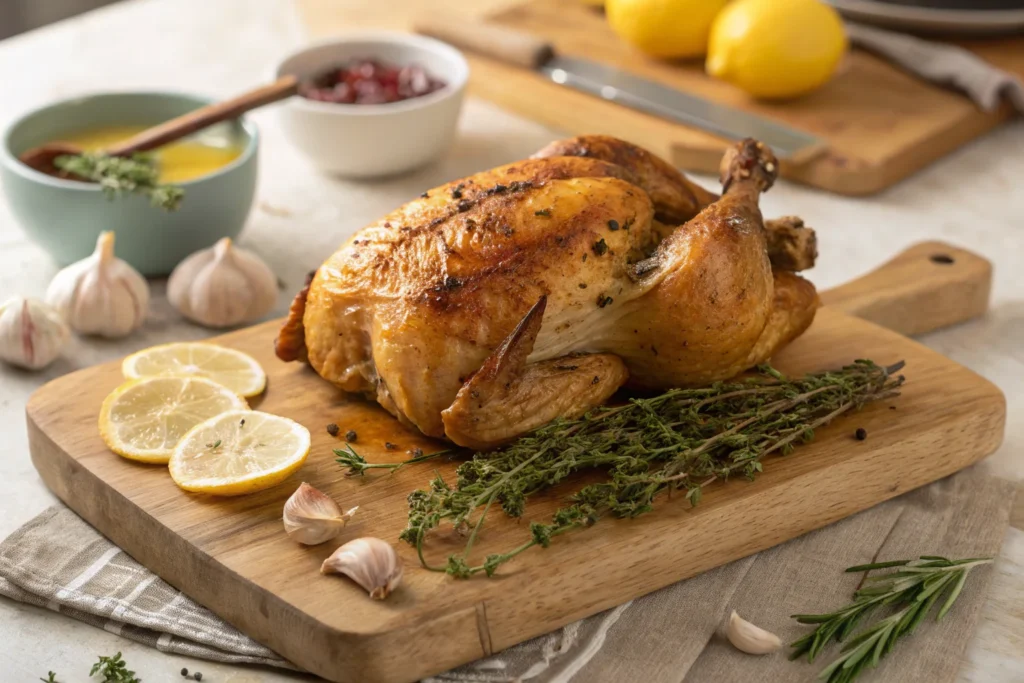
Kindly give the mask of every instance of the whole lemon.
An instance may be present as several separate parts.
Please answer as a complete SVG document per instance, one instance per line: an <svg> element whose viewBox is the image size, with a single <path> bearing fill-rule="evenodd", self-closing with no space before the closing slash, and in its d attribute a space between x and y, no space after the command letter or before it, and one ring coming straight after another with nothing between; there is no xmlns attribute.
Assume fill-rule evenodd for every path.
<svg viewBox="0 0 1024 683"><path fill-rule="evenodd" d="M736 0L718 14L711 29L706 67L708 74L734 84L757 98L775 99L794 97L811 91L825 84L832 76L847 48L847 40L841 19L835 10L819 0Z"/></svg>
<svg viewBox="0 0 1024 683"><path fill-rule="evenodd" d="M664 58L703 56L707 51L709 31L715 18L729 0L606 0L605 7L607 18L614 31L623 39L649 55Z"/></svg>

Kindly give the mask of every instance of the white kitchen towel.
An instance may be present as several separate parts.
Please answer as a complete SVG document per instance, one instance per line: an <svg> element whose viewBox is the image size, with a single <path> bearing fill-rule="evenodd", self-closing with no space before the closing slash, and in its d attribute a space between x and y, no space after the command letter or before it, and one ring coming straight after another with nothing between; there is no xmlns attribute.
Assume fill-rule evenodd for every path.
<svg viewBox="0 0 1024 683"><path fill-rule="evenodd" d="M812 681L837 648L828 648L819 663L789 662L785 656L753 657L737 652L716 633L732 609L790 642L808 631L788 617L791 613L828 611L846 602L861 577L842 573L845 567L874 560L899 559L938 553L956 557L997 555L1007 527L1015 488L975 467L763 552L694 577L432 679L429 683L704 683L708 681ZM0 595L49 609L162 650L214 661L296 668L156 577L62 505L47 510L0 543ZM993 569L975 570L951 615L941 623L925 622L916 636L900 643L878 670L864 675L857 683L888 681L941 683L955 681L961 657L977 623Z"/></svg>
<svg viewBox="0 0 1024 683"><path fill-rule="evenodd" d="M984 111L994 111L1005 97L1019 112L1024 113L1024 84L1018 76L997 68L966 49L953 45L925 40L908 35L852 23L846 23L847 33L852 43L858 47L877 54L898 66L926 80L954 88L966 94Z"/></svg>

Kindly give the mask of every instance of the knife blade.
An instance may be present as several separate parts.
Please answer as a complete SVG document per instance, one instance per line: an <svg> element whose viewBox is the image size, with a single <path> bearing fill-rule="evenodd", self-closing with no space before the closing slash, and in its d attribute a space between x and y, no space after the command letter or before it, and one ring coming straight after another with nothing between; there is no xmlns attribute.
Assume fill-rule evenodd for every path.
<svg viewBox="0 0 1024 683"><path fill-rule="evenodd" d="M428 17L414 23L417 32L448 42L454 46L536 72L556 83L649 114L708 132L731 141L752 137L769 145L780 158L799 164L810 160L825 150L824 142L813 135L757 115L711 101L700 97L592 60L557 54L551 44L539 37L495 24Z"/></svg>
<svg viewBox="0 0 1024 683"><path fill-rule="evenodd" d="M740 110L718 104L602 64L582 59L556 55L541 66L538 71L547 75L555 83L573 88L634 109L706 131L729 140L737 140L750 137L767 143L781 159L802 160L810 152L815 153L824 147L815 136Z"/></svg>

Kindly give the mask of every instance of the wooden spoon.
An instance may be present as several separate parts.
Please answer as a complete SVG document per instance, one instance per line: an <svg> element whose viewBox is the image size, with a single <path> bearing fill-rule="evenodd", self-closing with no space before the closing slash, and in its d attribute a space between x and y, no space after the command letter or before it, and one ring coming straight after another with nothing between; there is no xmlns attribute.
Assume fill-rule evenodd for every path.
<svg viewBox="0 0 1024 683"><path fill-rule="evenodd" d="M223 121L233 119L255 108L287 98L297 93L299 80L291 74L280 78L272 84L263 86L231 99L206 106L152 127L107 149L104 153L114 156L124 156L157 148ZM52 175L61 175L62 171L54 165L57 156L81 154L83 150L77 146L66 142L56 141L25 151L19 159L33 169Z"/></svg>

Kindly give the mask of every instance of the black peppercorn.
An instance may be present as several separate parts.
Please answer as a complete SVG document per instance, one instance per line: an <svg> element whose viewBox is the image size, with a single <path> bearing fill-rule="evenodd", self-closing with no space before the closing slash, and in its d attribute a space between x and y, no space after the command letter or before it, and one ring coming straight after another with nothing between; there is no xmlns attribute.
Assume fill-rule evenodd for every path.
<svg viewBox="0 0 1024 683"><path fill-rule="evenodd" d="M189 672L187 668L182 668L180 672L180 673L182 677L186 677L188 676Z"/></svg>
<svg viewBox="0 0 1024 683"><path fill-rule="evenodd" d="M867 431L863 428L857 428L854 435L857 440L862 441L867 438Z"/></svg>
<svg viewBox="0 0 1024 683"><path fill-rule="evenodd" d="M619 224L616 220L612 219L607 222L608 228L612 231L616 231L620 228Z"/></svg>
<svg viewBox="0 0 1024 683"><path fill-rule="evenodd" d="M193 678L197 681L201 681L203 677L202 673L200 672L195 672L193 676Z"/></svg>
<svg viewBox="0 0 1024 683"><path fill-rule="evenodd" d="M394 450L396 447L396 445L390 442L385 442L385 448L388 450Z"/></svg>
<svg viewBox="0 0 1024 683"><path fill-rule="evenodd" d="M345 441L353 443L357 441L357 435L356 431L352 430L348 430L345 435Z"/></svg>
<svg viewBox="0 0 1024 683"><path fill-rule="evenodd" d="M327 425L326 430L330 436L335 437L338 435L340 430L337 424L331 423Z"/></svg>

